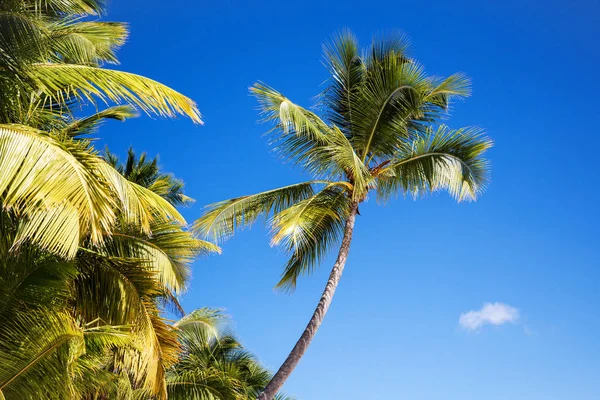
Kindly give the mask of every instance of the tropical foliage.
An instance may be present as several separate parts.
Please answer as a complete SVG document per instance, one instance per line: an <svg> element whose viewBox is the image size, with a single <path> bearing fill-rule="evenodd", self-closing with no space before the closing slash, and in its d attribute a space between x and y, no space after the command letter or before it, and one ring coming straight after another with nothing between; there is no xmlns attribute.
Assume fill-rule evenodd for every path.
<svg viewBox="0 0 600 400"><path fill-rule="evenodd" d="M361 51L355 37L350 32L343 32L325 47L325 61L331 75L330 82L319 96L316 111L301 107L276 90L262 83L255 84L250 90L258 100L266 122L272 123L271 143L284 160L300 167L312 176L313 180L220 202L209 206L205 213L194 225L198 231L216 241L232 235L236 228L253 224L259 217L267 216L272 237L271 244L281 246L290 255L277 286L293 290L300 276L309 274L332 248L341 244L340 251L321 301L300 340L261 398L271 399L289 375L308 346L329 306L347 257L355 219L360 204L374 194L379 202L385 202L399 193L417 198L444 188L458 201L475 199L485 188L488 176L488 163L482 156L492 143L479 128L452 129L440 123L446 116L452 99L468 97L470 81L463 73L443 78L429 76L418 62L409 56L405 39L398 35L375 40L368 49Z"/></svg>
<svg viewBox="0 0 600 400"><path fill-rule="evenodd" d="M137 115L137 110L167 116L185 114L198 123L201 116L192 100L149 78L104 67L117 62L116 51L127 39L126 24L89 20L103 13L103 2L94 0L12 0L0 2L0 315L4 322L0 328L0 398L25 399L167 398L165 370L175 363L181 350L176 329L163 318L165 308L182 313L176 296L186 288L190 264L197 255L218 251L215 245L198 239L185 228L185 221L175 207L191 201L183 193L183 183L159 170L156 161L147 163L144 156L129 167L119 168L113 155L100 156L89 136L106 119L122 120ZM88 110L90 105L97 110L92 116L77 118L74 111ZM108 108L97 111L104 102Z"/></svg>
<svg viewBox="0 0 600 400"><path fill-rule="evenodd" d="M271 374L261 366L253 355L244 349L236 338L224 328L224 315L218 310L204 309L198 309L184 317L175 324L183 351L177 362L170 369L167 373L167 384L169 399L194 400L214 399L231 400L255 399L270 379ZM282 400L291 399L281 394L276 398Z"/></svg>

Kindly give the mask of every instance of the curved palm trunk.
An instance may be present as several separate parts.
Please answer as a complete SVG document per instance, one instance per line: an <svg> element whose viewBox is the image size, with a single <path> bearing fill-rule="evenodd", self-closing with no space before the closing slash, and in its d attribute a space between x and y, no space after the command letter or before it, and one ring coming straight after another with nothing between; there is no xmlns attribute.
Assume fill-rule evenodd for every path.
<svg viewBox="0 0 600 400"><path fill-rule="evenodd" d="M303 333L290 353L275 375L267 385L262 393L258 396L257 400L272 400L277 393L291 374L312 341L327 312L340 279L347 259L350 247L356 215L358 210L358 202L352 202L350 209L350 213L346 222L341 246L336 260L323 293L314 313Z"/></svg>

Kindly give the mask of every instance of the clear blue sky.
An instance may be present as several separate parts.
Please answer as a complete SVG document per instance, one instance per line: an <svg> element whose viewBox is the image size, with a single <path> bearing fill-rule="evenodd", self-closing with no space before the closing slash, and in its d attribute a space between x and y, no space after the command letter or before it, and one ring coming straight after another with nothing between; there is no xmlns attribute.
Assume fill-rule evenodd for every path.
<svg viewBox="0 0 600 400"><path fill-rule="evenodd" d="M411 37L413 54L431 74L444 76L461 70L473 78L473 97L455 105L450 126L476 125L484 127L496 143L489 155L493 164L491 187L477 203L456 204L444 192L419 201L401 198L381 208L372 201L362 208L348 265L330 312L310 349L284 388L301 400L362 399L459 400L588 400L600 398L600 299L598 150L600 143L598 100L600 7L597 1L469 1L410 1L255 1L199 1L111 0L108 19L130 22L132 38L120 53L121 68L160 80L196 100L207 124L195 127L188 119L164 120L145 117L123 123L107 123L99 135L115 152L123 154L131 143L136 150L160 155L163 167L185 180L188 194L197 199L196 205L183 211L190 221L200 216L203 204L299 181L302 173L278 162L261 135L268 127L257 124L256 104L246 89L258 79L266 82L307 107L328 75L321 63L321 44L342 27L349 27L366 46L374 33L398 28ZM331 256L314 276L303 280L292 296L272 291L286 257L268 244L267 231L259 224L224 244L224 255L202 259L195 263L191 288L182 301L187 310L205 306L225 307L242 342L274 370L288 353L313 311L333 261ZM468 332L458 324L460 314L481 308L485 302L502 302L518 309L521 317L515 322Z"/></svg>

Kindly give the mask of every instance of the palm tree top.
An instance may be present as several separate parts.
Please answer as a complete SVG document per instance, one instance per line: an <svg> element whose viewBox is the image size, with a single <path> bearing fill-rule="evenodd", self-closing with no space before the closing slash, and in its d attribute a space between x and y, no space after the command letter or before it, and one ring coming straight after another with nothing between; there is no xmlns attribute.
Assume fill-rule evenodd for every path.
<svg viewBox="0 0 600 400"><path fill-rule="evenodd" d="M301 107L270 86L258 82L249 89L259 102L264 121L273 124L270 134L270 143L284 160L302 168L313 176L313 180L248 196L244 196L212 204L195 224L196 230L217 240L231 236L236 228L252 224L261 216L269 217L273 245L283 245L290 257L278 286L292 289L300 275L310 273L331 246L341 240L344 224L352 205L366 201L370 194L375 194L378 201L385 202L399 193L416 197L444 189L459 201L474 200L485 189L488 179L488 163L482 156L493 144L480 128L471 127L452 129L441 123L453 99L464 98L470 94L470 80L460 72L446 78L430 77L418 62L408 55L408 44L402 34L375 40L368 49L361 51L357 40L349 31L343 31L324 47L326 65L331 76L325 89L318 95L317 112Z"/></svg>
<svg viewBox="0 0 600 400"><path fill-rule="evenodd" d="M106 148L104 157L108 163L112 166L129 181L151 190L167 200L170 203L175 206L192 204L194 200L184 194L184 182L170 174L161 172L159 164L159 159L158 155L150 160L145 152L141 153L138 157L132 147L130 147L127 154L127 158L124 164L120 162L118 157Z"/></svg>

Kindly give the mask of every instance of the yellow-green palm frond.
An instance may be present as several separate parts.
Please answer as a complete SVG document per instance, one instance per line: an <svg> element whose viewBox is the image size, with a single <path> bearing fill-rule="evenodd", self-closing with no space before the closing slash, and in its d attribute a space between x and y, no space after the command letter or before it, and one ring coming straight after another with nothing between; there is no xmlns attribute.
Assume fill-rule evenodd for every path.
<svg viewBox="0 0 600 400"><path fill-rule="evenodd" d="M81 21L77 19L62 19L46 25L47 32L46 36L48 51L51 61L87 65L99 65L105 62L119 64L115 53L126 41L128 34L127 24L114 22L86 21Z"/></svg>
<svg viewBox="0 0 600 400"><path fill-rule="evenodd" d="M139 227L141 232L147 233L151 233L150 225L154 221L175 221L185 225L185 220L173 205L158 194L140 185L128 180L119 173L115 168L105 161L98 164L98 169L109 184L111 189L118 200L119 210L120 214L126 223Z"/></svg>
<svg viewBox="0 0 600 400"><path fill-rule="evenodd" d="M145 77L127 72L82 65L67 64L35 63L28 67L27 74L38 89L55 102L61 103L72 96L94 103L98 100L108 103L118 103L125 101L139 108L149 114L155 114L168 117L174 117L178 114L186 115L197 123L202 123L200 114L193 100L160 83Z"/></svg>
<svg viewBox="0 0 600 400"><path fill-rule="evenodd" d="M353 194L358 199L365 194L370 178L368 170L361 161L343 132L337 126L329 126L325 123L315 114L295 104L274 89L261 84L256 84L251 89L252 93L258 98L263 112L266 116L265 120L274 122L276 126L272 132L274 136L273 145L286 159L300 165L314 175L326 178L339 179L344 176L349 177L355 187Z"/></svg>
<svg viewBox="0 0 600 400"><path fill-rule="evenodd" d="M161 316L155 300L162 294L162 286L151 269L143 266L138 261L104 256L88 251L83 251L78 258L78 265L82 272L75 283L77 312L86 320L98 318L110 325L131 325L132 347L116 348L112 367L117 370L126 370L135 387L146 388L159 398L165 397L164 367L175 361L179 349L176 333L169 327Z"/></svg>
<svg viewBox="0 0 600 400"><path fill-rule="evenodd" d="M212 238L215 242L223 240L233 235L235 229L251 225L261 216L266 218L272 213L278 213L296 203L313 195L313 185L321 181L309 181L255 194L231 199L208 205L202 216L194 223L193 228L203 236Z"/></svg>
<svg viewBox="0 0 600 400"><path fill-rule="evenodd" d="M290 256L277 287L289 289L295 288L298 277L310 274L330 248L340 242L351 200L348 191L341 186L329 185L311 197L298 202L277 214L272 218L271 225L273 236L271 245L281 245Z"/></svg>
<svg viewBox="0 0 600 400"><path fill-rule="evenodd" d="M156 273L161 283L171 290L178 294L184 291L190 274L190 265L197 256L214 252L220 253L221 249L212 243L196 238L191 232L184 230L180 224L168 221L160 222L151 223L151 236L143 235L135 231L115 231L106 242L104 249L108 255L136 259L143 263Z"/></svg>
<svg viewBox="0 0 600 400"><path fill-rule="evenodd" d="M133 118L138 116L135 108L128 105L122 105L118 106L113 106L86 117L71 121L59 130L59 135L60 135L66 138L74 138L91 134L105 119L113 119L123 121L129 118Z"/></svg>
<svg viewBox="0 0 600 400"><path fill-rule="evenodd" d="M31 1L29 0L24 2L28 7L30 12L34 12L40 15L49 16L66 15L94 15L94 16L102 14L104 10L106 1L104 0L35 0Z"/></svg>
<svg viewBox="0 0 600 400"><path fill-rule="evenodd" d="M353 100L364 79L366 68L361 56L361 52L356 38L349 30L343 30L324 46L324 56L325 62L332 76L330 84L321 95L321 102L325 106L329 120L343 131L348 137L353 129L352 120L352 115L355 104Z"/></svg>
<svg viewBox="0 0 600 400"><path fill-rule="evenodd" d="M71 141L59 141L46 133L22 126L0 126L0 188L2 207L22 217L17 243L30 240L45 249L71 258L77 250L80 238L88 236L93 243L100 244L103 238L103 232L110 231L115 219L114 207L116 205L98 173L102 160L89 152L88 148L80 143Z"/></svg>
<svg viewBox="0 0 600 400"><path fill-rule="evenodd" d="M459 201L466 200L475 200L478 194L484 190L487 184L489 164L482 156L484 152L492 146L492 141L483 134L482 130L475 128L464 128L452 130L445 126L441 126L436 130L430 129L421 137L406 143L396 156L387 164L377 169L378 191L379 200L385 200L398 191L417 196L433 191L444 189Z"/></svg>
<svg viewBox="0 0 600 400"><path fill-rule="evenodd" d="M70 383L67 366L83 353L85 347L83 331L69 313L38 310L14 314L8 326L3 324L0 334L0 391L7 398L28 398L63 399L72 397L72 390L76 390Z"/></svg>

